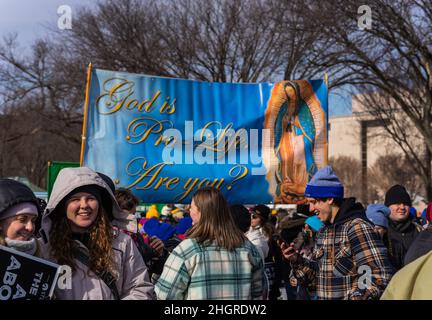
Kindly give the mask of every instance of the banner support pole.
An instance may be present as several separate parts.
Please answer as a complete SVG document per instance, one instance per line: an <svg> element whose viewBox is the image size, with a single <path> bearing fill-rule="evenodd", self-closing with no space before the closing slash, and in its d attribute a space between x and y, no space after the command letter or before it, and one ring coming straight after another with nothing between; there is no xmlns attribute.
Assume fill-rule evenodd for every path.
<svg viewBox="0 0 432 320"><path fill-rule="evenodd" d="M83 122L82 133L81 149L80 156L80 166L83 166L84 154L86 135L86 131L87 117L88 111L89 97L90 85L92 68L92 64L90 62L87 69L87 77L86 90L84 108Z"/></svg>

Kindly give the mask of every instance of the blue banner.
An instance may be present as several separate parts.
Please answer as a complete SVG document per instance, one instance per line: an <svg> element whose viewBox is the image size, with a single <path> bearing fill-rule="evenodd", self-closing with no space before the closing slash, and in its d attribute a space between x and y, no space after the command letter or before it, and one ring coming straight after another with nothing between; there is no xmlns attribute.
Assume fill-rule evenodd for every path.
<svg viewBox="0 0 432 320"><path fill-rule="evenodd" d="M327 87L323 80L304 80L254 84L242 83L212 83L108 71L92 70L84 128L85 130L83 165L110 176L118 187L130 188L144 202L171 203L190 203L193 192L200 187L213 186L220 189L230 203L246 204L263 203L302 203L306 184L317 169L327 164Z"/></svg>

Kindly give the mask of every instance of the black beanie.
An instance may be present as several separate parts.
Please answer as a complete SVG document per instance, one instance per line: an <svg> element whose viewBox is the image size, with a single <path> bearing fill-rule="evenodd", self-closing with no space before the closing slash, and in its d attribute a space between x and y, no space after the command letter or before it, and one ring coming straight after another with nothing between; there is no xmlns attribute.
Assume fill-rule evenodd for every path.
<svg viewBox="0 0 432 320"><path fill-rule="evenodd" d="M261 205L261 204L254 207L253 207L251 211L259 215L262 219L263 223L267 222L269 219L271 213L270 208L265 205Z"/></svg>
<svg viewBox="0 0 432 320"><path fill-rule="evenodd" d="M401 203L407 205L411 207L412 204L411 199L405 188L401 185L393 185L387 192L385 196L385 206L389 206L393 204L399 204Z"/></svg>

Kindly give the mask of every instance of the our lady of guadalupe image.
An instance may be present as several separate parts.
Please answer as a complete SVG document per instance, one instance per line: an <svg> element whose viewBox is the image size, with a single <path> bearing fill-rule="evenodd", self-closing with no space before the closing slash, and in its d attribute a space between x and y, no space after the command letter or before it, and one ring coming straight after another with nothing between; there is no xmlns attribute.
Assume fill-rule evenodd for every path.
<svg viewBox="0 0 432 320"><path fill-rule="evenodd" d="M326 114L321 105L320 101L317 97L310 82L303 80L297 81L281 81L276 83L272 90L265 114L264 128L270 130L269 141L270 150L263 150L263 160L267 170L266 178L270 186L268 191L275 196L274 203L302 203L306 184L316 171L327 164L327 129Z"/></svg>

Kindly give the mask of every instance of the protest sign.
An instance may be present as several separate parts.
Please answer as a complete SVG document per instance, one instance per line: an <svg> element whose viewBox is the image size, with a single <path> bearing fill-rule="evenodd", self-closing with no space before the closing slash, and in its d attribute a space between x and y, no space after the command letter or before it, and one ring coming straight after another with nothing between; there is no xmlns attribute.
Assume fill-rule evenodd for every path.
<svg viewBox="0 0 432 320"><path fill-rule="evenodd" d="M301 203L306 185L315 172L327 164L327 129L328 125L327 104L328 90L324 80L308 80L282 81L275 83L215 83L158 77L95 69L89 72L83 130L83 142L81 152L81 164L110 176L118 187L130 188L143 202L168 203L190 203L193 192L200 187L213 186L220 189L230 203Z"/></svg>
<svg viewBox="0 0 432 320"><path fill-rule="evenodd" d="M60 266L51 262L20 252L4 246L0 246L0 300L43 300L51 298L58 279Z"/></svg>

